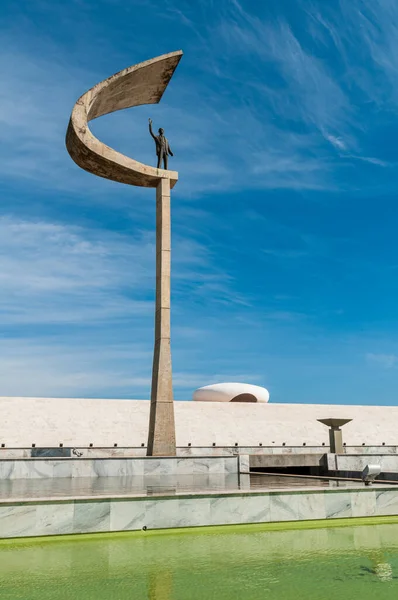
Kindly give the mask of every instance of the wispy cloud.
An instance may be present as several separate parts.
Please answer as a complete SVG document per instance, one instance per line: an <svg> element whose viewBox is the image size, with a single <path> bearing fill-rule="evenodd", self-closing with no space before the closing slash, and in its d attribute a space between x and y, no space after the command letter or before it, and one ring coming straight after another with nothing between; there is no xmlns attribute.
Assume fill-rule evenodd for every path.
<svg viewBox="0 0 398 600"><path fill-rule="evenodd" d="M9 325L25 322L38 323L89 323L115 319L128 319L152 315L155 272L155 246L154 233L142 230L134 237L112 231L44 221L31 221L10 217L1 217L0 222L0 284L3 291L0 302L0 320ZM230 289L232 281L227 273L223 273L213 265L211 251L195 240L175 236L173 240L173 277L176 293L190 293L199 297L211 291L216 301L242 303L243 299L237 293L232 299Z"/></svg>
<svg viewBox="0 0 398 600"><path fill-rule="evenodd" d="M398 356L393 354L383 354L367 353L366 356L367 361L374 364L379 366L385 369L389 369L396 368L398 364Z"/></svg>
<svg viewBox="0 0 398 600"><path fill-rule="evenodd" d="M154 305L155 267L154 233L142 230L135 236L99 229L39 220L34 221L9 216L0 218L0 283L2 290L0 305L0 320L3 330L3 338L0 345L2 394L38 395L112 395L148 397L149 392ZM176 329L177 338L183 346L199 340L192 325L210 301L212 306L235 307L248 304L243 294L233 291L234 279L214 265L211 251L199 242L174 235L173 244L173 314L177 316L180 324ZM175 385L177 389L185 386L177 374ZM191 298L187 306L186 297Z"/></svg>
<svg viewBox="0 0 398 600"><path fill-rule="evenodd" d="M347 148L346 144L342 139L332 135L325 133L324 135L327 140L335 147L339 150L346 150Z"/></svg>
<svg viewBox="0 0 398 600"><path fill-rule="evenodd" d="M152 116L157 123L165 125L175 153L174 165L182 174L175 193L183 198L196 196L204 192L220 192L231 189L254 188L295 188L319 189L329 185L327 174L328 168L321 155L308 157L308 137L298 133L294 134L275 127L271 118L266 118L238 95L227 108L221 97L211 86L179 69L167 95L158 107L143 107L109 116L92 123L93 132L107 143L122 152L149 164L154 162L153 144L147 132L147 117ZM35 54L27 44L17 44L7 36L2 43L10 49L0 58L0 70L4 84L0 93L0 120L3 124L0 135L0 173L6 180L33 181L43 189L58 190L74 195L83 192L94 201L101 202L113 185L80 171L72 162L65 150L64 139L67 122L75 100L88 86L103 78L103 73L66 64L54 53L46 50L42 42L40 55Z"/></svg>

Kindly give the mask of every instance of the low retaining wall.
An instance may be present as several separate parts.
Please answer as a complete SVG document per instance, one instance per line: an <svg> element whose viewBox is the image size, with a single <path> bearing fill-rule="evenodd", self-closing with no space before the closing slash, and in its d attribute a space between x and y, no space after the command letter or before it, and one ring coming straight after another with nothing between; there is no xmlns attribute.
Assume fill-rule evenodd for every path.
<svg viewBox="0 0 398 600"><path fill-rule="evenodd" d="M0 538L11 538L79 533L132 531L144 528L151 529L190 527L198 526L296 521L389 515L398 515L398 490L384 487L332 490L301 490L260 493L189 494L173 496L109 498L78 500L67 500L27 501L23 503L0 501Z"/></svg>
<svg viewBox="0 0 398 600"><path fill-rule="evenodd" d="M0 480L61 478L82 477L138 477L156 475L180 475L213 474L226 475L239 472L239 456L227 456L225 457L187 457L165 458L160 457L130 458L64 458L55 459L43 458L17 459L6 459L0 460Z"/></svg>
<svg viewBox="0 0 398 600"><path fill-rule="evenodd" d="M396 475L394 479L398 478L398 456L378 453L379 454L351 455L346 454L342 455L332 454L327 454L327 467L329 472L347 476L358 476L368 464L380 465L383 476L387 474Z"/></svg>
<svg viewBox="0 0 398 600"><path fill-rule="evenodd" d="M14 448L0 447L0 459L9 458L60 457L75 457L74 452L80 452L84 458L131 457L146 457L146 446L136 447L132 446L124 447L117 446L107 447L61 447L57 446L49 448L39 447ZM239 454L262 455L287 454L323 454L329 451L328 445L313 446L309 445L295 446L261 446L207 446L203 447L191 446L177 447L177 456L197 457L202 456L235 456ZM398 455L398 446L379 446L344 446L344 454L350 455L357 454L368 455L375 454Z"/></svg>

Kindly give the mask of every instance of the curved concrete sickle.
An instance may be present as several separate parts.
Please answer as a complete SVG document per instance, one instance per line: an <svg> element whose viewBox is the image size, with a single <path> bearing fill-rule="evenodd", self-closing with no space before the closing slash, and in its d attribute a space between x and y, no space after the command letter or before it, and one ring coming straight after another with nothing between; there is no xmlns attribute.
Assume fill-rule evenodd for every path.
<svg viewBox="0 0 398 600"><path fill-rule="evenodd" d="M145 104L153 104L159 102L182 56L182 51L175 51L132 66L99 83L80 97L73 108L66 136L66 147L74 162L87 171L101 177L136 186L157 187L161 178L170 179L170 187L174 186L178 179L178 172L160 169L141 163L114 150L97 139L91 132L87 123L93 119L115 111Z"/></svg>

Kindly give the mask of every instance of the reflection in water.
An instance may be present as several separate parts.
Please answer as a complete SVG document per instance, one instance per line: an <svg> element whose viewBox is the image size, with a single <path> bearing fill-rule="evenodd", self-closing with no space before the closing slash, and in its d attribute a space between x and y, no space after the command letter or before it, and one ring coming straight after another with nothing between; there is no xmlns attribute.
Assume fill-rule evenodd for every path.
<svg viewBox="0 0 398 600"><path fill-rule="evenodd" d="M154 535L142 534L130 536L67 540L49 544L28 542L4 544L0 549L0 597L9 600L255 600L305 600L398 600L398 525L389 524L374 526L325 528L304 530L268 531L257 530L250 532L239 527L232 531L200 534L186 533L180 535L163 533Z"/></svg>
<svg viewBox="0 0 398 600"><path fill-rule="evenodd" d="M382 550L376 550L369 555L369 558L372 564L372 568L362 567L362 569L367 571L377 576L380 581L389 581L393 579L397 579L397 577L393 577L393 573L391 564L387 560Z"/></svg>
<svg viewBox="0 0 398 600"><path fill-rule="evenodd" d="M174 486L169 486L165 485L165 486L160 485L156 486L152 486L148 485L146 488L146 494L147 496L151 496L161 494L175 495L178 489Z"/></svg>
<svg viewBox="0 0 398 600"><path fill-rule="evenodd" d="M49 498L57 498L105 496L117 497L124 495L155 495L184 493L192 492L252 490L257 491L273 489L281 489L315 487L358 487L358 482L311 479L261 474L240 475L234 474L196 474L175 476L161 475L136 476L124 477L89 477L49 479L38 479L0 480L0 498L4 499Z"/></svg>
<svg viewBox="0 0 398 600"><path fill-rule="evenodd" d="M148 575L148 600L172 600L172 596L173 582L172 574L170 570L153 570Z"/></svg>

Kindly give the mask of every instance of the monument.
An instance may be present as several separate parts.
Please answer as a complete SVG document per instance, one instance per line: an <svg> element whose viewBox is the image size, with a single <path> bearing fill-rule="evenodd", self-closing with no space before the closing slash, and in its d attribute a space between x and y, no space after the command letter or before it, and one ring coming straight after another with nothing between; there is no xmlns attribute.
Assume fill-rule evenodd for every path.
<svg viewBox="0 0 398 600"><path fill-rule="evenodd" d="M168 155L174 156L170 148L169 143L167 139L164 135L164 131L161 127L158 131L159 135L155 136L152 129L152 119L149 119L149 131L155 142L156 146L156 153L158 158L157 167L159 169L163 160L164 169L167 170L168 168Z"/></svg>
<svg viewBox="0 0 398 600"><path fill-rule="evenodd" d="M118 152L104 144L93 135L88 126L89 121L115 111L145 104L154 104L159 102L182 56L182 51L176 51L132 66L99 83L80 97L73 108L66 136L66 148L76 164L85 170L101 177L130 185L156 188L156 288L155 333L147 456L176 456L176 449L170 337L170 279L171 255L170 191L178 181L178 173L167 169L169 155L174 156L161 128L158 136L153 135L151 119L148 127L155 141L158 160L156 168L139 162Z"/></svg>

